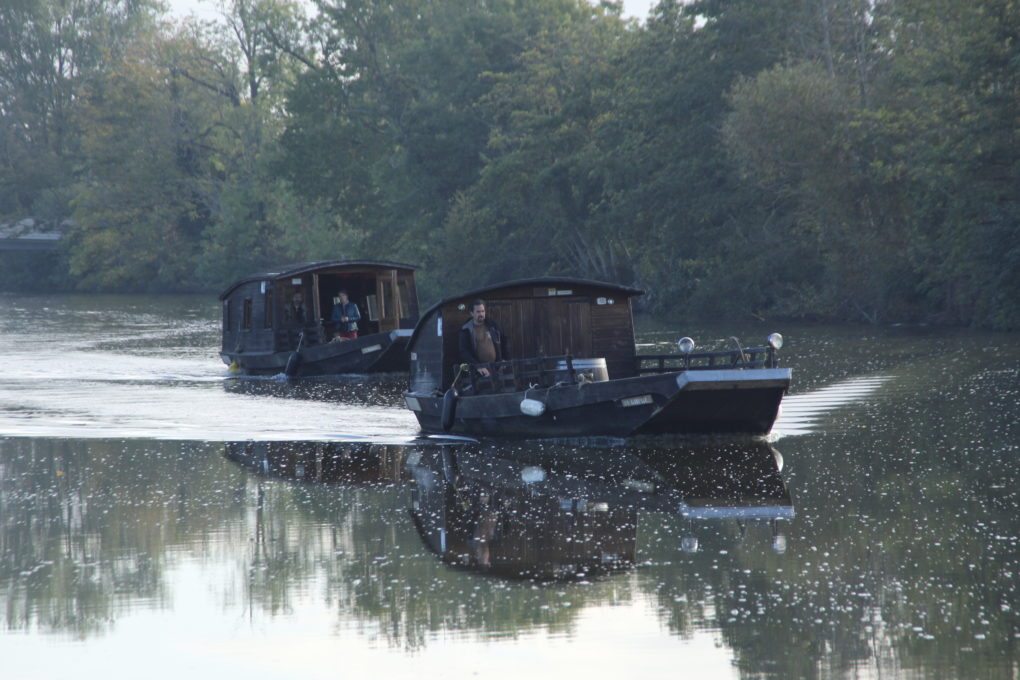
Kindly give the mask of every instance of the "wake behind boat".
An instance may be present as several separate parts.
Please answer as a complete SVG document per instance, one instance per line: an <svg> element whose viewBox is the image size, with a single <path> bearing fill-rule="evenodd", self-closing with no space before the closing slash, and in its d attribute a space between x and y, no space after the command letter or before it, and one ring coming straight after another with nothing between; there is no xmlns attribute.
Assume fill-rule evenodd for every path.
<svg viewBox="0 0 1020 680"><path fill-rule="evenodd" d="M760 435L770 432L791 379L791 369L778 367L777 351L782 345L781 335L771 334L768 346L696 353L689 337L680 342L680 355L638 355L635 349L631 299L644 291L602 282L562 278L541 278L500 284L441 301L424 313L410 340L411 374L405 401L425 432L447 432L475 436L534 437L623 437L646 434L730 433ZM484 297L486 317L501 330L512 358L483 364L465 363L460 336L469 327L473 303Z"/></svg>

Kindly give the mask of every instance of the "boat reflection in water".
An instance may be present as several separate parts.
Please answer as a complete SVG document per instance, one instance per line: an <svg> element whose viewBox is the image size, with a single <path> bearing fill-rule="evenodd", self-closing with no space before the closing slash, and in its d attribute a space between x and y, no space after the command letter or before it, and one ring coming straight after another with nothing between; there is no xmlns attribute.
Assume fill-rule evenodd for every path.
<svg viewBox="0 0 1020 680"><path fill-rule="evenodd" d="M306 482L346 485L410 485L410 516L426 548L450 566L507 578L543 580L583 579L632 568L638 561L639 521L644 513L659 513L682 519L684 526L678 549L688 553L699 551L698 528L706 523L735 522L743 532L750 522L771 524L774 551L786 551L780 523L795 516L790 494L781 474L782 457L766 442L692 442L668 448L587 448L530 444L517 447L477 445L389 445L330 442L240 442L227 444L227 457L262 476Z"/></svg>
<svg viewBox="0 0 1020 680"><path fill-rule="evenodd" d="M506 577L545 579L583 577L630 567L635 562L636 524L641 492L633 488L605 484L555 468L544 455L541 460L491 451L442 447L410 457L407 464L414 477L411 515L426 546L448 564ZM637 469L633 486L654 485L654 477L641 478Z"/></svg>
<svg viewBox="0 0 1020 680"><path fill-rule="evenodd" d="M404 457L413 450L407 446L340 442L276 441L227 442L225 454L227 458L249 470L263 476L297 481L352 486L392 485L404 480Z"/></svg>
<svg viewBox="0 0 1020 680"><path fill-rule="evenodd" d="M448 564L504 577L545 580L584 578L631 567L636 563L639 517L643 513L667 513L689 521L680 548L690 553L698 550L697 525L704 522L735 521L744 529L748 522L771 522L774 550L786 550L779 522L795 517L790 495L781 475L781 456L764 441L731 445L690 447L679 450L536 448L505 450L493 448L443 447L415 452L408 457L407 466L413 477L412 516L426 546ZM729 446L739 446L736 457Z"/></svg>

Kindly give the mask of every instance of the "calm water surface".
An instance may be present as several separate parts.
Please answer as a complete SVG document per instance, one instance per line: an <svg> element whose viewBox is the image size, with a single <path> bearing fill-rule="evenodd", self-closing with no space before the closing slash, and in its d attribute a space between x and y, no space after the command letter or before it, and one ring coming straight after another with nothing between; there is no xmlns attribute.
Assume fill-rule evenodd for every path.
<svg viewBox="0 0 1020 680"><path fill-rule="evenodd" d="M492 677L1016 678L1020 676L1020 343L1017 336L939 330L804 326L647 329L638 338L644 351L668 351L682 330L705 347L724 347L734 333L747 343L780 329L788 340L781 361L794 368L794 386L769 440L650 440L629 442L473 443L419 437L415 419L401 407L401 376L293 382L232 379L218 357L217 304L204 297L0 297L0 677L7 679L89 677L201 678Z"/></svg>

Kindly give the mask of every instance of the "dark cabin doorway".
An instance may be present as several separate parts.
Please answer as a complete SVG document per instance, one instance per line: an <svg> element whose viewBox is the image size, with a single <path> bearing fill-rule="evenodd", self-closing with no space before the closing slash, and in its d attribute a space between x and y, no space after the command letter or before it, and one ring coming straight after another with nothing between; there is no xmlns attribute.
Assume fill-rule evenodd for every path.
<svg viewBox="0 0 1020 680"><path fill-rule="evenodd" d="M319 274L318 278L320 314L331 336L335 330L331 325L332 311L335 299L341 290L347 290L350 301L357 305L362 318L358 323L359 333L363 335L379 332L379 322L370 318L369 309L370 298L376 295L376 273Z"/></svg>

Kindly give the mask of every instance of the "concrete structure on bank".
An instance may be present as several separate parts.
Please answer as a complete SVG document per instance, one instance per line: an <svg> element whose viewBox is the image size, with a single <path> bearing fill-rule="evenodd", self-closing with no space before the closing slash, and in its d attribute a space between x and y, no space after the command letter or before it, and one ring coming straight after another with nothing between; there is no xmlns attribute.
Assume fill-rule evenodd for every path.
<svg viewBox="0 0 1020 680"><path fill-rule="evenodd" d="M51 223L33 218L25 218L15 222L0 223L0 251L45 251L56 250L69 227L70 223L66 221L57 226Z"/></svg>

